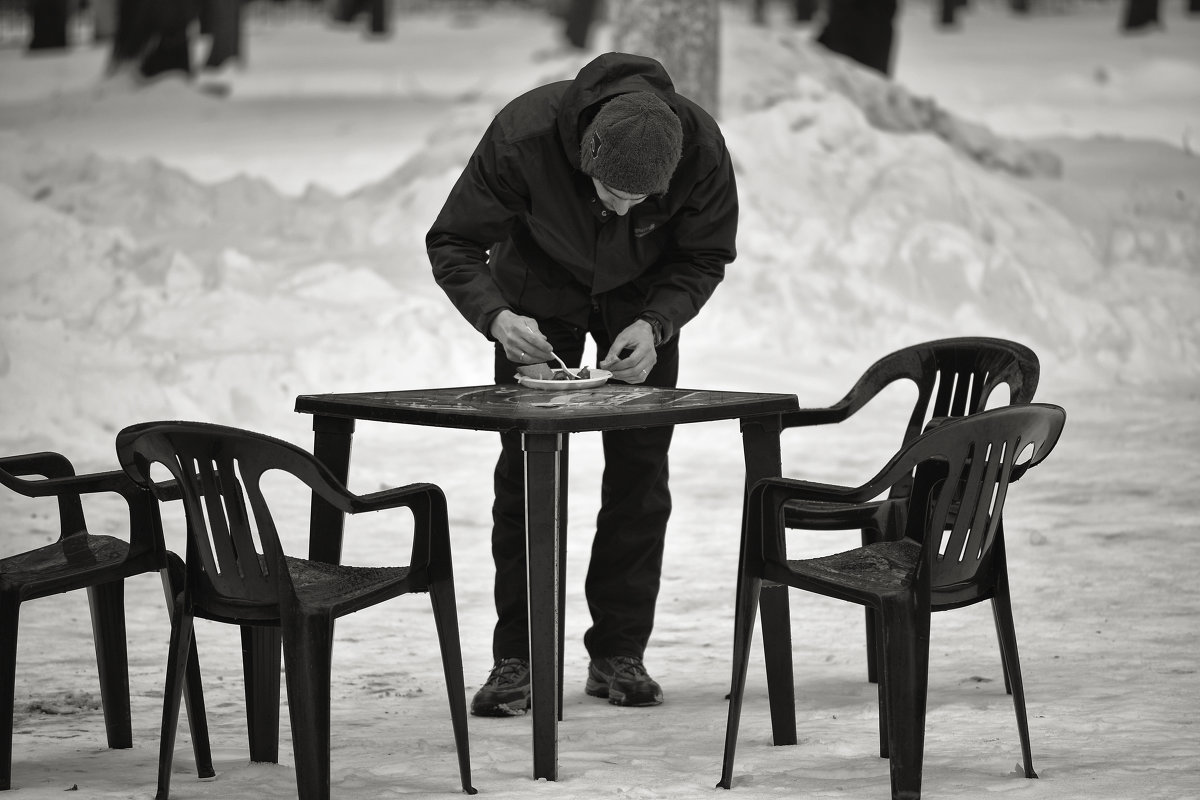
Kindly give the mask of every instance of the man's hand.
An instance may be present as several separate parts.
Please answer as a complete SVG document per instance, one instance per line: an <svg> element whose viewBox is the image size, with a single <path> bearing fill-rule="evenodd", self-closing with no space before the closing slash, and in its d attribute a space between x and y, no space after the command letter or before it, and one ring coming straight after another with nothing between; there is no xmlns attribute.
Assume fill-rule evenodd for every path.
<svg viewBox="0 0 1200 800"><path fill-rule="evenodd" d="M524 365L544 362L552 359L553 349L547 338L540 332L536 321L528 317L521 316L510 310L506 309L498 313L491 324L490 332L493 338L503 346L507 358L514 363Z"/></svg>
<svg viewBox="0 0 1200 800"><path fill-rule="evenodd" d="M612 371L613 377L630 384L639 384L644 382L657 361L653 328L647 321L639 319L623 330L615 339L607 355L599 364L600 368ZM621 357L622 351L627 351L625 357Z"/></svg>

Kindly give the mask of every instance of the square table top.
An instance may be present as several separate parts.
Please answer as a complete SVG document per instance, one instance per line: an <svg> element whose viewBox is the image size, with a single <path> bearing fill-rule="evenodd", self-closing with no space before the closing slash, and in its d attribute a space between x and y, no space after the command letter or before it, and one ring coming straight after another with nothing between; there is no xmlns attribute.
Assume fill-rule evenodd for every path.
<svg viewBox="0 0 1200 800"><path fill-rule="evenodd" d="M481 430L556 433L637 428L784 413L798 409L798 397L789 394L654 387L614 384L581 390L542 390L507 384L501 385L310 395L298 396L295 407L297 412L365 420Z"/></svg>

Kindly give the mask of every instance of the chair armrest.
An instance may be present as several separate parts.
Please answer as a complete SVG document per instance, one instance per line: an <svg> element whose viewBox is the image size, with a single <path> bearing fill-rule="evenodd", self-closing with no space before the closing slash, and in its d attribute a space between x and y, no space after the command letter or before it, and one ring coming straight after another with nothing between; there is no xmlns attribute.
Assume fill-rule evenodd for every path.
<svg viewBox="0 0 1200 800"><path fill-rule="evenodd" d="M432 483L415 483L403 486L361 495L350 495L350 506L348 510L351 514L373 511L377 511L400 507L411 506L414 502L425 499L430 492L438 488Z"/></svg>
<svg viewBox="0 0 1200 800"><path fill-rule="evenodd" d="M117 470L80 475L45 468L48 463L36 458L46 454L30 454L34 457L26 462L24 455L0 459L0 466L13 477L3 481L6 486L28 497L51 497L67 494L86 494L104 492L113 492L124 494L135 487L122 470ZM36 481L15 477L18 475L42 475Z"/></svg>
<svg viewBox="0 0 1200 800"><path fill-rule="evenodd" d="M414 575L423 574L425 580L451 579L452 573L448 518L445 496L440 487L431 483L416 483L367 494L350 497L350 513L377 511L400 507L410 507L413 513L414 525L412 552L409 563Z"/></svg>
<svg viewBox="0 0 1200 800"><path fill-rule="evenodd" d="M846 487L788 478L777 477L760 480L754 487L750 502L759 505L765 518L780 521L784 528L803 528L800 517L807 511L818 506L830 512L848 507L853 502L846 498L846 493L850 490ZM842 529L842 525L832 525L831 529Z"/></svg>
<svg viewBox="0 0 1200 800"><path fill-rule="evenodd" d="M54 452L45 451L0 457L0 482L16 491L21 490L12 485L13 481L23 484L27 482L18 481L16 476L39 476L45 478L67 477L75 474L72 464L65 456Z"/></svg>
<svg viewBox="0 0 1200 800"><path fill-rule="evenodd" d="M102 472L25 482L31 490L28 496L34 497L53 496L65 494L92 494L104 492L112 492L122 496L132 503L142 500L145 496L143 492L164 501L180 500L182 494L178 485L174 480L164 481L155 484L154 492L150 493L139 486L122 470L114 470Z"/></svg>
<svg viewBox="0 0 1200 800"><path fill-rule="evenodd" d="M784 504L793 500L810 500L831 503L840 503L863 502L872 498L861 498L856 488L805 480L782 477L767 477L757 482L752 489L761 497L768 498L774 503Z"/></svg>
<svg viewBox="0 0 1200 800"><path fill-rule="evenodd" d="M173 479L155 482L151 490L155 498L160 501L167 502L176 501L182 499L182 491L177 481Z"/></svg>
<svg viewBox="0 0 1200 800"><path fill-rule="evenodd" d="M751 517L744 535L755 538L754 529L761 529L761 539L747 541L744 549L748 552L757 552L769 563L782 564L787 558L786 532L790 530L833 531L870 529L882 536L903 512L903 502L876 498L880 494L865 487L849 487L785 478L766 478L755 484L749 499Z"/></svg>
<svg viewBox="0 0 1200 800"><path fill-rule="evenodd" d="M131 492L141 491L122 469L76 475L69 459L53 451L12 456L0 457L0 483L17 492L29 497L48 497L70 494L78 495L105 492L113 492L129 497ZM181 494L174 480L158 483L154 486L164 500L178 500ZM39 476L38 480L28 480L16 476Z"/></svg>
<svg viewBox="0 0 1200 800"><path fill-rule="evenodd" d="M131 552L162 549L161 526L153 496L141 488L121 469L76 475L69 460L59 453L43 452L0 458L0 482L22 495L33 498L56 498L58 502L61 534L65 537L86 532L87 527L80 498L85 495L107 493L121 495L129 509ZM46 476L35 480L16 477L33 475Z"/></svg>
<svg viewBox="0 0 1200 800"><path fill-rule="evenodd" d="M768 508L773 518L782 519L786 528L821 530L838 530L861 529L873 521L877 528L894 510L904 507L904 498L892 499L886 497L886 486L875 483L857 487L849 487L788 478L764 478L756 484L751 496L751 502L760 503L766 514Z"/></svg>
<svg viewBox="0 0 1200 800"><path fill-rule="evenodd" d="M911 365L888 364L885 369L878 363L859 378L846 394L837 402L827 407L800 409L782 415L783 428L802 427L839 423L850 417L874 398L886 387L895 381L908 376L913 369Z"/></svg>
<svg viewBox="0 0 1200 800"><path fill-rule="evenodd" d="M886 499L866 502L848 502L805 499L785 500L782 506L784 526L789 529L818 530L852 530L856 531L871 530L879 531L881 527L880 518L886 518L887 508L893 502Z"/></svg>
<svg viewBox="0 0 1200 800"><path fill-rule="evenodd" d="M844 404L839 404L831 407L801 409L782 414L781 419L783 429L840 423L846 419L851 413Z"/></svg>
<svg viewBox="0 0 1200 800"><path fill-rule="evenodd" d="M792 530L827 531L874 531L876 535L885 535L891 523L902 518L905 508L904 500L886 498L877 501L865 502L841 502L810 499L787 499L781 506L785 528Z"/></svg>

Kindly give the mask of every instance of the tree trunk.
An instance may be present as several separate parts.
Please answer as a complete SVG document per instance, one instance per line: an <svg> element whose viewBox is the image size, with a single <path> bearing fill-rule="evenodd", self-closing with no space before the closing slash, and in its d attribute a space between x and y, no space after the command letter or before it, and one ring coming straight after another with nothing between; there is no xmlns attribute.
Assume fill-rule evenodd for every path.
<svg viewBox="0 0 1200 800"><path fill-rule="evenodd" d="M149 46L150 34L149 19L143 8L142 0L117 0L116 23L108 68L110 73L119 71L131 65L135 66L142 53Z"/></svg>
<svg viewBox="0 0 1200 800"><path fill-rule="evenodd" d="M818 0L794 0L792 4L793 21L799 23L812 21L815 17L818 9ZM752 0L752 23L760 25L765 25L769 23L768 0Z"/></svg>
<svg viewBox="0 0 1200 800"><path fill-rule="evenodd" d="M207 0L204 6L203 18L206 24L201 27L211 36L210 47L204 68L210 70L217 70L227 61L231 59L238 63L242 62L242 0Z"/></svg>
<svg viewBox="0 0 1200 800"><path fill-rule="evenodd" d="M1127 32L1138 31L1145 28L1161 26L1159 14L1159 0L1127 0L1123 22L1123 30Z"/></svg>
<svg viewBox="0 0 1200 800"><path fill-rule="evenodd" d="M69 0L28 0L28 11L30 18L31 36L28 46L28 50L63 49L68 45L67 29L70 16Z"/></svg>
<svg viewBox="0 0 1200 800"><path fill-rule="evenodd" d="M965 9L968 5L967 0L938 0L936 7L939 12L938 24L941 28L948 29L952 29L957 28L957 15L959 11ZM1012 6L1015 10L1015 2L1024 2L1027 0L1015 0Z"/></svg>
<svg viewBox="0 0 1200 800"><path fill-rule="evenodd" d="M569 0L566 16L565 36L569 44L576 49L587 49L589 42L589 34L597 12L598 0Z"/></svg>
<svg viewBox="0 0 1200 800"><path fill-rule="evenodd" d="M896 0L832 0L829 6L827 20L823 30L817 38L817 42L832 51L848 57L885 75L890 75L892 47L894 33L893 24L897 8Z"/></svg>
<svg viewBox="0 0 1200 800"><path fill-rule="evenodd" d="M91 0L93 27L93 41L99 43L111 41L115 35L117 22L117 12L115 0Z"/></svg>
<svg viewBox="0 0 1200 800"><path fill-rule="evenodd" d="M391 21L390 4L385 0L369 0L367 5L368 17L368 33L376 37L385 37L391 34Z"/></svg>
<svg viewBox="0 0 1200 800"><path fill-rule="evenodd" d="M343 24L352 24L361 15L365 15L367 19L367 32L371 37L382 38L389 36L391 32L391 3L387 0L332 0L329 4L329 11L332 21Z"/></svg>
<svg viewBox="0 0 1200 800"><path fill-rule="evenodd" d="M332 0L329 6L330 15L332 20L339 23L352 23L357 16L365 10L365 4L363 0Z"/></svg>
<svg viewBox="0 0 1200 800"><path fill-rule="evenodd" d="M677 92L695 102L715 117L718 112L719 66L719 5L717 0L614 0L611 13L615 50L656 58L665 66L673 81Z"/></svg>
<svg viewBox="0 0 1200 800"><path fill-rule="evenodd" d="M807 22L811 21L815 18L818 8L817 0L795 0L793 8L794 12L794 20L797 22Z"/></svg>

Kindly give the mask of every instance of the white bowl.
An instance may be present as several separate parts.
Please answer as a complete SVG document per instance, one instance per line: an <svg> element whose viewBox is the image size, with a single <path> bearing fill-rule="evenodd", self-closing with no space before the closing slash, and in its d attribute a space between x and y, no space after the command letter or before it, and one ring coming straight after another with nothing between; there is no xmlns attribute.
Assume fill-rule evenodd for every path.
<svg viewBox="0 0 1200 800"><path fill-rule="evenodd" d="M589 368L590 377L583 379L539 379L520 374L515 375L517 382L526 387L540 390L551 391L596 388L604 384L613 376L610 371L593 368ZM578 374L579 369L571 368L567 372L573 375Z"/></svg>

